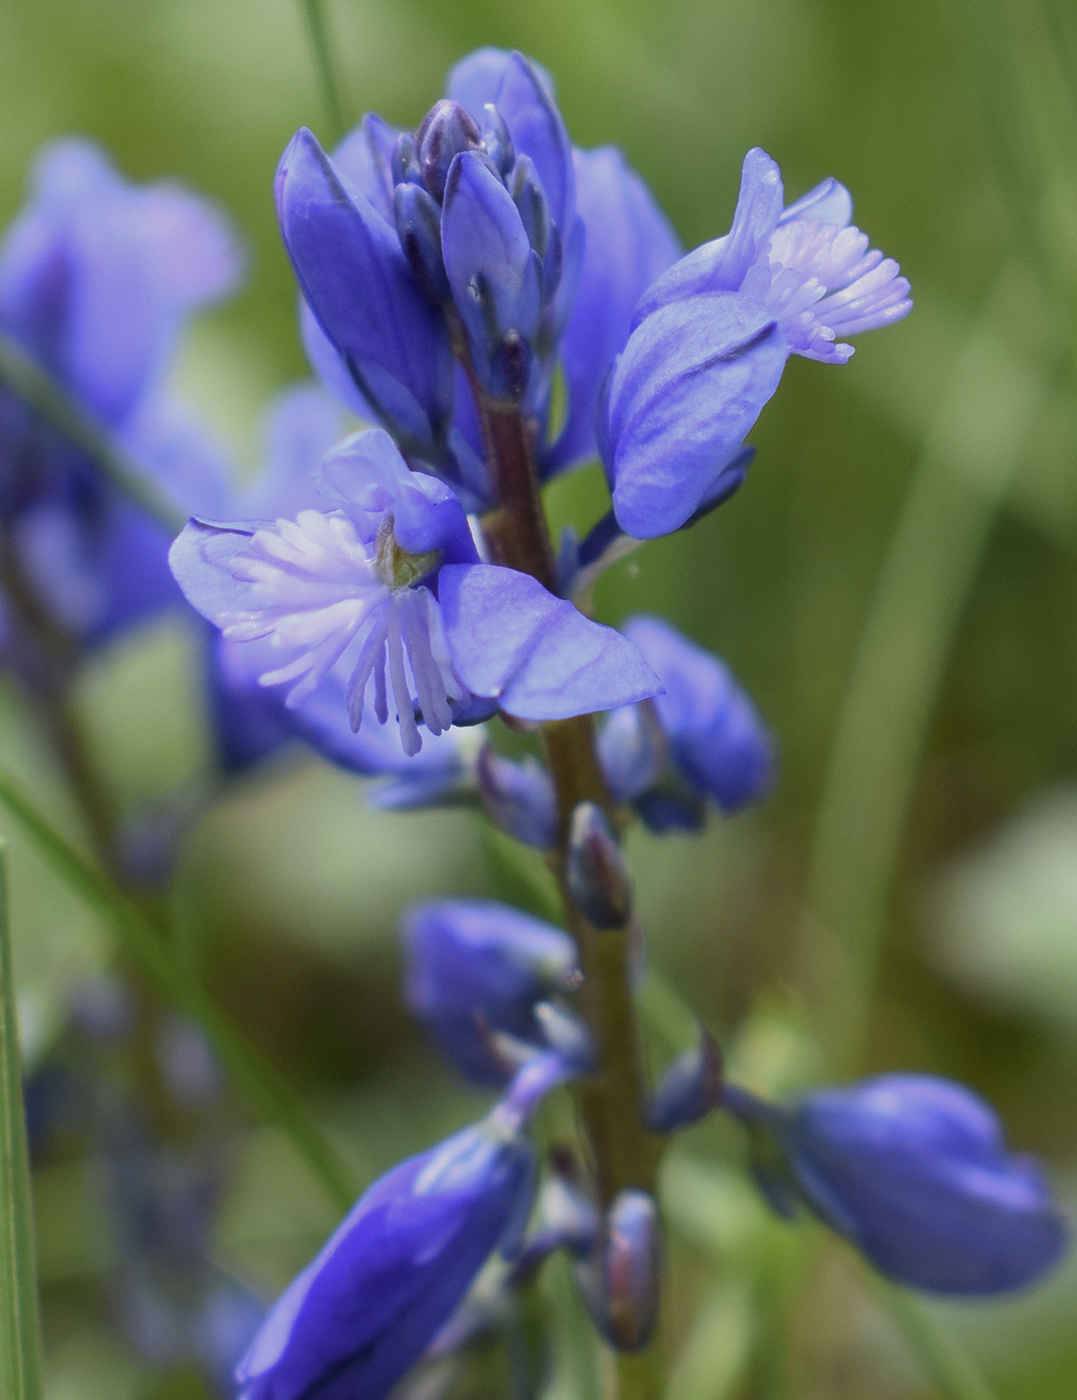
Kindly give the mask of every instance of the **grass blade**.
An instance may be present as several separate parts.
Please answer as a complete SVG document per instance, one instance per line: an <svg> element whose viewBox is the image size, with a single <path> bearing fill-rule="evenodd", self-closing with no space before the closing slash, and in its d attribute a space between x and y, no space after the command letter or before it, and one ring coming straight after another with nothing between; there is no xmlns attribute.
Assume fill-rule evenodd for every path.
<svg viewBox="0 0 1077 1400"><path fill-rule="evenodd" d="M178 533L187 518L156 489L150 479L70 397L51 376L8 335L0 331L0 383L32 408L40 418L84 452L115 487L156 520L171 534Z"/></svg>
<svg viewBox="0 0 1077 1400"><path fill-rule="evenodd" d="M941 1329L920 1300L901 1288L877 1278L874 1283L876 1293L894 1319L906 1341L946 1400L996 1400L995 1394L962 1348Z"/></svg>
<svg viewBox="0 0 1077 1400"><path fill-rule="evenodd" d="M302 4L324 101L332 129L332 137L334 144L341 139L348 127L341 87L333 54L333 48L322 0L302 0Z"/></svg>
<svg viewBox="0 0 1077 1400"><path fill-rule="evenodd" d="M0 804L10 812L64 880L111 926L125 954L164 998L200 1025L236 1084L257 1111L284 1132L339 1208L348 1209L357 1194L357 1185L336 1151L309 1117L298 1099L174 955L152 922L76 851L36 809L28 797L8 772L0 768Z"/></svg>
<svg viewBox="0 0 1077 1400"><path fill-rule="evenodd" d="M0 1394L7 1400L39 1400L42 1393L37 1288L32 1199L23 1104L21 1071L7 914L7 877L6 854L0 845Z"/></svg>

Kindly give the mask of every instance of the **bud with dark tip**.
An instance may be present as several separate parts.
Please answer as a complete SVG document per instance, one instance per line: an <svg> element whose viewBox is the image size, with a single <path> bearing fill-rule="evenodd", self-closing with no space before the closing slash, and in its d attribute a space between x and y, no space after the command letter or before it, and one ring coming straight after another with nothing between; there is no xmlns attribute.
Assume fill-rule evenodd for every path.
<svg viewBox="0 0 1077 1400"><path fill-rule="evenodd" d="M480 130L474 120L464 107L450 99L442 99L427 113L416 134L418 158L424 184L432 196L439 202L443 199L449 168L454 157L464 151L482 149Z"/></svg>
<svg viewBox="0 0 1077 1400"><path fill-rule="evenodd" d="M608 820L602 810L595 803L585 802L574 807L570 823L566 867L566 879L573 899L593 925L601 929L622 929L628 924L632 903L630 879L626 862Z"/></svg>
<svg viewBox="0 0 1077 1400"><path fill-rule="evenodd" d="M577 1271L582 1292L596 1326L614 1349L627 1353L644 1349L651 1339L658 1311L662 1262L662 1233L657 1207L650 1194L632 1187L619 1193L610 1205L605 1224L592 1255Z"/></svg>

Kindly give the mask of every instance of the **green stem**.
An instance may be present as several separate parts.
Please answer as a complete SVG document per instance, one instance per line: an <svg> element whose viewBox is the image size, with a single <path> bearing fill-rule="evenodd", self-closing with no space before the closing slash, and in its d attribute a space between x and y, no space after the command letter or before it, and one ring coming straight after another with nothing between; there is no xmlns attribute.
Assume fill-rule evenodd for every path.
<svg viewBox="0 0 1077 1400"><path fill-rule="evenodd" d="M598 1063L596 1072L577 1085L576 1094L593 1158L600 1200L606 1205L624 1188L635 1187L654 1193L660 1142L642 1127L646 1089L639 1021L631 994L631 932L594 927L573 899L563 878L569 822L576 805L592 801L613 817L613 805L597 759L591 715L543 724L542 738L559 808L559 839L550 864L559 881L568 927L577 942L583 976L579 1005L592 1034ZM533 427L516 406L486 398L475 388L493 478L498 488L500 507L482 522L499 560L554 589L553 553L540 497L533 453ZM656 1343L643 1352L617 1358L614 1373L619 1400L654 1400L662 1391L661 1358Z"/></svg>
<svg viewBox="0 0 1077 1400"><path fill-rule="evenodd" d="M89 863L43 817L11 775L0 768L0 803L12 814L57 871L113 929L125 954L158 993L199 1024L234 1081L260 1115L275 1124L289 1139L339 1208L350 1208L358 1187L338 1154L307 1115L300 1101L176 958L154 924Z"/></svg>
<svg viewBox="0 0 1077 1400"><path fill-rule="evenodd" d="M42 1393L39 1325L32 1196L24 1115L18 1034L7 915L8 911L6 851L0 845L0 1394L7 1400L38 1400Z"/></svg>
<svg viewBox="0 0 1077 1400"><path fill-rule="evenodd" d="M333 144L342 138L348 128L341 87L333 54L333 48L322 0L301 0L327 113L331 125Z"/></svg>
<svg viewBox="0 0 1077 1400"><path fill-rule="evenodd" d="M924 746L951 651L995 522L1035 415L1043 382L1000 354L994 325L1000 293L1018 267L1006 268L960 352L895 527L868 609L829 756L811 853L806 898L806 932L814 946L821 983L819 1033L838 1069L856 1069L866 1029L893 882Z"/></svg>
<svg viewBox="0 0 1077 1400"><path fill-rule="evenodd" d="M972 1361L957 1343L943 1331L921 1302L903 1289L877 1278L873 1278L875 1292L890 1313L921 1363L947 1400L996 1400L995 1394L979 1373Z"/></svg>
<svg viewBox="0 0 1077 1400"><path fill-rule="evenodd" d="M156 489L143 470L77 404L41 366L34 360L6 333L0 332L0 383L30 406L42 420L83 451L115 487L154 518L172 535L182 528L186 517Z"/></svg>

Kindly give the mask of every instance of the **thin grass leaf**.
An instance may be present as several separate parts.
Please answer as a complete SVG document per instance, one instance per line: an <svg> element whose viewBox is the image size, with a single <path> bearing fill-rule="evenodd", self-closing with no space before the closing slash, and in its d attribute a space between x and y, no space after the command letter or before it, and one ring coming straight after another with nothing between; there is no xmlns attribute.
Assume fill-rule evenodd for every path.
<svg viewBox="0 0 1077 1400"><path fill-rule="evenodd" d="M145 474L70 397L43 368L8 335L0 331L0 383L25 402L47 423L85 453L115 487L156 520L171 534L177 533L185 522L185 516L154 487Z"/></svg>
<svg viewBox="0 0 1077 1400"><path fill-rule="evenodd" d="M811 853L806 899L808 936L820 925L832 940L840 959L830 1000L819 1016L819 1035L840 1068L855 1070L869 1010L892 885L926 739L955 639L997 518L1049 379L1030 372L1024 380L1013 376L992 353L996 307L1009 275L1019 276L1019 263L1004 271L960 352L890 541L868 609L830 752Z"/></svg>
<svg viewBox="0 0 1077 1400"><path fill-rule="evenodd" d="M340 80L334 58L332 41L322 0L301 0L322 93L332 130L332 137L334 144L342 138L348 127Z"/></svg>
<svg viewBox="0 0 1077 1400"><path fill-rule="evenodd" d="M995 1393L983 1378L972 1361L956 1341L943 1331L921 1302L905 1290L873 1276L874 1290L900 1329L906 1341L946 1400L997 1400Z"/></svg>
<svg viewBox="0 0 1077 1400"><path fill-rule="evenodd" d="M6 853L0 845L0 1394L7 1400L41 1400L40 1343L32 1196L22 1092L22 1082L7 912L7 878Z"/></svg>
<svg viewBox="0 0 1077 1400"><path fill-rule="evenodd" d="M125 953L163 997L201 1026L235 1083L262 1117L275 1124L289 1139L338 1207L348 1209L357 1194L357 1185L340 1156L308 1116L299 1100L175 957L153 923L94 868L44 818L9 773L0 768L0 803L12 814L62 878L112 927Z"/></svg>

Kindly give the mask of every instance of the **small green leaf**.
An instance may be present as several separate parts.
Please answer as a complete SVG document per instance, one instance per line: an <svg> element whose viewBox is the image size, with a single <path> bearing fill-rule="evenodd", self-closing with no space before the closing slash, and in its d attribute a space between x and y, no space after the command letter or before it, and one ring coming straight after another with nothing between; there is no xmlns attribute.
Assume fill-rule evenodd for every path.
<svg viewBox="0 0 1077 1400"><path fill-rule="evenodd" d="M38 1400L41 1395L40 1348L32 1199L22 1093L22 1082L13 980L7 922L6 857L0 846L0 1394L7 1400Z"/></svg>

